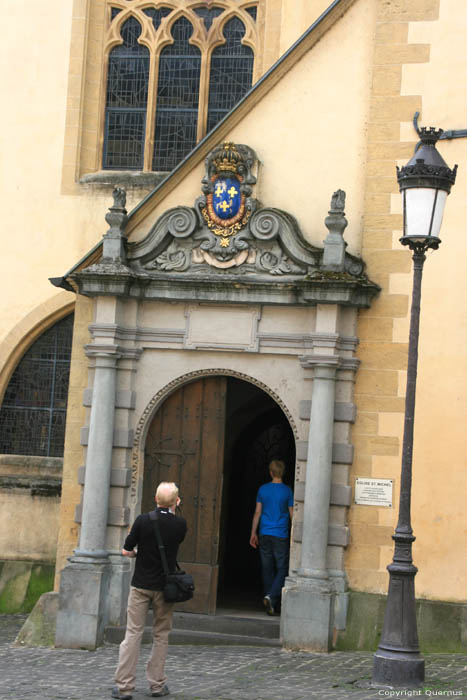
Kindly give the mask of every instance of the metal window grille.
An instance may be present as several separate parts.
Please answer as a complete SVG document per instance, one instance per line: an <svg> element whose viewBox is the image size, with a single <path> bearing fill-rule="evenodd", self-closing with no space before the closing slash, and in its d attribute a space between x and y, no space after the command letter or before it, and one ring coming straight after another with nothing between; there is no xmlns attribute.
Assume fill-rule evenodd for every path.
<svg viewBox="0 0 467 700"><path fill-rule="evenodd" d="M141 169L143 165L146 113L149 72L149 50L137 42L141 32L141 26L135 18L129 18L122 27L121 32L123 44L115 47L109 55L104 146L104 169Z"/></svg>
<svg viewBox="0 0 467 700"><path fill-rule="evenodd" d="M213 50L211 61L210 74L207 129L208 132L226 115L251 87L253 70L253 51L240 43L245 33L245 27L239 18L232 18L224 27L225 43Z"/></svg>
<svg viewBox="0 0 467 700"><path fill-rule="evenodd" d="M194 11L197 15L203 19L207 32L210 28L214 19L224 12L224 8L215 6L211 8L203 7L196 8Z"/></svg>
<svg viewBox="0 0 467 700"><path fill-rule="evenodd" d="M152 19L153 25L156 32L160 25L163 18L167 16L172 12L172 8L168 7L160 7L158 8L146 8L142 11Z"/></svg>
<svg viewBox="0 0 467 700"><path fill-rule="evenodd" d="M6 391L0 412L0 453L11 454L62 457L63 453L70 364L74 314L57 323L43 334L26 352L13 374Z"/></svg>
<svg viewBox="0 0 467 700"><path fill-rule="evenodd" d="M201 55L198 48L188 43L193 31L191 23L183 17L174 23L172 29L173 43L163 49L160 56L156 112L155 135L152 169L156 171L170 171L189 153L196 144L197 132Z"/></svg>

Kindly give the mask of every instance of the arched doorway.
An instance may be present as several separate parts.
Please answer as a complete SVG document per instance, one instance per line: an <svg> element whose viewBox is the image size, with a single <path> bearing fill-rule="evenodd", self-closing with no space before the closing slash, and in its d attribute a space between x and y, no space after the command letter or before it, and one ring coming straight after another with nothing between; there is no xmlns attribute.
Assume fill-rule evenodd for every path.
<svg viewBox="0 0 467 700"><path fill-rule="evenodd" d="M249 545L249 537L257 490L261 484L269 480L268 465L272 458L283 458L287 466L285 481L294 488L295 445L292 430L282 410L268 394L253 384L234 377L210 376L185 384L167 398L152 420L146 439L142 507L143 512L152 509L155 486L162 480L173 480L179 484L182 499L181 512L188 522L189 532L178 554L181 565L194 573L197 584L197 593L194 600L184 606L184 610L213 614L218 604L254 606L260 595L261 585L258 555Z"/></svg>

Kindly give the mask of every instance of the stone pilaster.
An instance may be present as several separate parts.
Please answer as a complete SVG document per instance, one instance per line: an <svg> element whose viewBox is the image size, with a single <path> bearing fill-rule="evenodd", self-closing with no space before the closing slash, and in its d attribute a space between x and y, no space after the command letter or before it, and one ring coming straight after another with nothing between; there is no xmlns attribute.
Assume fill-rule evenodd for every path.
<svg viewBox="0 0 467 700"><path fill-rule="evenodd" d="M116 346L95 345L88 348L87 354L95 357L94 380L83 501L83 509L79 545L61 575L59 603L56 633L56 647L93 649L102 642L106 618L106 604L110 583L110 562L106 548L106 541L108 506L112 460L116 390L116 364L119 357Z"/></svg>
<svg viewBox="0 0 467 700"><path fill-rule="evenodd" d="M313 370L312 399L305 486L305 503L300 567L295 577L287 579L282 600L281 635L285 648L327 652L330 648L332 639L334 606L334 588L328 574L326 562L328 541L329 513L331 493L333 436L336 373L339 362L338 356L316 356L302 358L302 365Z"/></svg>

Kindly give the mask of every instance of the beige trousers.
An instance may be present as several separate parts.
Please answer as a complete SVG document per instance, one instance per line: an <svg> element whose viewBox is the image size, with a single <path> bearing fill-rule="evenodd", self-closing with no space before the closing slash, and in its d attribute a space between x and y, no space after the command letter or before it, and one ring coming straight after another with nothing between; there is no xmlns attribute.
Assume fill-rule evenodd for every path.
<svg viewBox="0 0 467 700"><path fill-rule="evenodd" d="M146 675L151 692L160 691L164 686L167 680L164 671L167 652L169 634L172 626L173 604L164 602L162 591L156 591L131 587L128 601L126 634L119 648L119 659L115 677L115 681L121 692L131 691L135 689L136 672L137 662L147 614L151 604L153 609L153 642L151 652L146 669Z"/></svg>

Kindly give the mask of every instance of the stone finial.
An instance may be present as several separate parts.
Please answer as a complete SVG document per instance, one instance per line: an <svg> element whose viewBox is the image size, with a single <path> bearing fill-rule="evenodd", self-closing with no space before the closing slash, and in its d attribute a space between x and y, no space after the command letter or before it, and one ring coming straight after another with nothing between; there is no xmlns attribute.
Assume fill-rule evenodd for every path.
<svg viewBox="0 0 467 700"><path fill-rule="evenodd" d="M333 193L331 200L331 206L329 214L334 213L340 212L344 212L346 196L346 192L340 189Z"/></svg>
<svg viewBox="0 0 467 700"><path fill-rule="evenodd" d="M112 194L114 201L114 206L110 209L125 209L126 201L126 192L124 188L119 187L115 187ZM125 212L126 214L126 209Z"/></svg>
<svg viewBox="0 0 467 700"><path fill-rule="evenodd" d="M329 232L324 242L324 249L322 261L322 269L333 271L344 271L345 265L345 251L347 244L343 237L343 233L348 223L345 217L344 209L346 196L345 191L339 189L332 194L330 209L325 220L325 224Z"/></svg>
<svg viewBox="0 0 467 700"><path fill-rule="evenodd" d="M114 261L123 262L125 258L125 243L126 237L124 232L128 220L127 211L125 208L126 200L126 193L124 189L120 187L115 187L112 194L113 198L113 203L106 215L105 218L110 227L103 238L103 260L110 262Z"/></svg>

